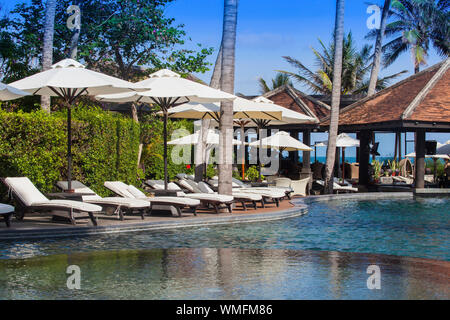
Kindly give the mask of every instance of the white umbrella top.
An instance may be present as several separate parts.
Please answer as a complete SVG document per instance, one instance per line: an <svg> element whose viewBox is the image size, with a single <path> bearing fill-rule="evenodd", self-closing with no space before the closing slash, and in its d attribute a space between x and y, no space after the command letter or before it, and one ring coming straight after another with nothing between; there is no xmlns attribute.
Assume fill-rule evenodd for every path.
<svg viewBox="0 0 450 320"><path fill-rule="evenodd" d="M36 74L10 84L19 89L35 95L55 96L75 98L81 95L89 95L108 94L128 92L134 89L134 84L120 79L87 69L83 65L76 61L71 59L65 59L55 64L48 70Z"/></svg>
<svg viewBox="0 0 450 320"><path fill-rule="evenodd" d="M450 161L450 140L442 144L438 142L437 145L436 154L434 155L428 155L424 156L427 158L442 159L449 159ZM407 153L406 157L410 157L414 158L416 157L416 153L414 152L412 152L408 154Z"/></svg>
<svg viewBox="0 0 450 320"><path fill-rule="evenodd" d="M345 147L343 148L350 147L359 147L360 143L360 141L351 137L345 133L344 133L337 135L336 146L337 147ZM328 145L328 141L325 141L321 142L324 146L327 146ZM318 143L317 146L320 146Z"/></svg>
<svg viewBox="0 0 450 320"><path fill-rule="evenodd" d="M168 142L168 144L173 145L194 145L198 144L199 140L199 132L177 139L171 140L173 141ZM212 129L209 129L208 132L207 138L207 142L205 142L209 145L218 145L219 143L219 133ZM233 140L233 144L236 145L242 145L241 141L234 139Z"/></svg>
<svg viewBox="0 0 450 320"><path fill-rule="evenodd" d="M101 101L114 102L122 103L135 101L153 104L162 104L162 102L166 105L177 105L193 101L203 103L207 103L225 101L231 101L237 98L233 95L187 79L182 78L179 74L166 69L162 69L150 75L148 79L135 83L135 89L140 92L134 92L122 94L106 95L100 95L96 98Z"/></svg>
<svg viewBox="0 0 450 320"><path fill-rule="evenodd" d="M250 100L245 99L237 96L233 104L233 119L250 119L255 118L255 119L278 120L282 118L282 112L273 106L267 105L262 105ZM209 103L205 104L199 103L186 103L169 110L169 117L174 118L201 119L213 119L219 122L220 118L220 104L216 103Z"/></svg>
<svg viewBox="0 0 450 320"><path fill-rule="evenodd" d="M314 123L319 122L312 117L303 114L289 109L282 106L276 104L272 101L262 96L260 96L251 100L257 103L261 106L268 106L276 109L282 112L282 117L279 121L277 120L273 120L269 123L272 125L293 124Z"/></svg>
<svg viewBox="0 0 450 320"><path fill-rule="evenodd" d="M5 101L12 100L23 97L23 96L27 96L30 94L28 93L20 90L16 88L6 84L0 83L0 101Z"/></svg>
<svg viewBox="0 0 450 320"><path fill-rule="evenodd" d="M273 148L278 149L282 151L313 151L313 149L294 138L289 135L289 133L282 131L280 131L275 134L269 137L264 138L258 141L255 141L249 144L249 146L254 147Z"/></svg>

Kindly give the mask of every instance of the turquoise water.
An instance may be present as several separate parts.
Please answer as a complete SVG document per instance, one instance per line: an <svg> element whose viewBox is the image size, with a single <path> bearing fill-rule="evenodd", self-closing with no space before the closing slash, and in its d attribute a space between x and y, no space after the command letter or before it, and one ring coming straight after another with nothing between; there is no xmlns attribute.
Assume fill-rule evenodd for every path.
<svg viewBox="0 0 450 320"><path fill-rule="evenodd" d="M203 300L208 299L412 299L450 299L449 280L450 263L437 261L402 257L315 251L243 249L152 249L148 250L119 250L48 256L21 260L0 260L0 299L187 299ZM381 274L380 289L369 290L367 286L367 269L369 265L378 265ZM76 290L68 290L66 269L70 264L80 267L80 287Z"/></svg>
<svg viewBox="0 0 450 320"><path fill-rule="evenodd" d="M448 217L449 199L425 199L421 200L337 201L312 204L307 215L274 222L129 233L73 238L0 242L0 299L276 299L450 299L450 226ZM367 268L372 265L380 267L381 289L369 290L367 286ZM80 289L72 290L67 287L67 268L74 265L80 268Z"/></svg>
<svg viewBox="0 0 450 320"><path fill-rule="evenodd" d="M308 214L300 217L272 222L177 229L173 230L151 231L59 239L12 241L2 241L0 248L0 259L26 258L44 255L67 254L108 250L170 248L234 248L310 250L373 253L425 258L450 261L450 224L449 213L450 199L433 199L405 200L360 201L351 200L316 203L311 205Z"/></svg>

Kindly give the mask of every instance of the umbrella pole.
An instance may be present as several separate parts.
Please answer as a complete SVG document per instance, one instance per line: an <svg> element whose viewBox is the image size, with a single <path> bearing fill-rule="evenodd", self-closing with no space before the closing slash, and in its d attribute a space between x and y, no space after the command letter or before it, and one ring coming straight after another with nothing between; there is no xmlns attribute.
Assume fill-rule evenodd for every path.
<svg viewBox="0 0 450 320"><path fill-rule="evenodd" d="M342 150L342 179L344 183L345 180L345 147L343 147Z"/></svg>
<svg viewBox="0 0 450 320"><path fill-rule="evenodd" d="M167 157L167 128L168 116L168 112L167 108L163 108L164 110L164 124L163 128L164 144L164 156L163 154L164 160L164 189L167 190L168 190L168 182Z"/></svg>
<svg viewBox="0 0 450 320"><path fill-rule="evenodd" d="M245 179L245 134L244 125L241 121L241 138L242 146L241 144L242 149L241 154L242 152L242 181L246 180Z"/></svg>
<svg viewBox="0 0 450 320"><path fill-rule="evenodd" d="M68 186L67 191L70 192L75 192L72 188L72 140L71 119L72 118L71 111L71 107L69 103L67 102L68 119L67 120L68 141L68 152L67 156L68 164L68 172L67 176L68 182Z"/></svg>

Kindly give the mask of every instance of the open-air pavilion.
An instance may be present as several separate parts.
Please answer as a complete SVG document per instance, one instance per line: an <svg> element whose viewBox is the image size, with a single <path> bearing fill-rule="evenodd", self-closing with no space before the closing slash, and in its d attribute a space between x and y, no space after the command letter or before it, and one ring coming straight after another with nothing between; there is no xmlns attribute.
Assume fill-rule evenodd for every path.
<svg viewBox="0 0 450 320"><path fill-rule="evenodd" d="M374 132L391 132L395 133L406 132L415 132L415 150L416 154L415 167L415 188L419 189L424 188L425 162L425 156L427 152L426 143L426 132L450 132L450 76L449 72L450 58L444 61L405 79L381 91L370 97L361 100L341 110L339 121L339 132L356 133L360 139L359 158L359 183L362 190L366 189L369 184L369 172L370 146ZM325 118L321 123L321 128L329 127L329 118Z"/></svg>

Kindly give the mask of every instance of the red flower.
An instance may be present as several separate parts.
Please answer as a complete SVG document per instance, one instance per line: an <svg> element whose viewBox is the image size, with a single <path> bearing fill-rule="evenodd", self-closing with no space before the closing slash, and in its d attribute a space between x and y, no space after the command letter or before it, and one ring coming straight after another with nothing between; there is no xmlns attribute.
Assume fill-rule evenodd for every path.
<svg viewBox="0 0 450 320"><path fill-rule="evenodd" d="M189 164L187 165L186 166L187 169L191 169L191 165Z"/></svg>

